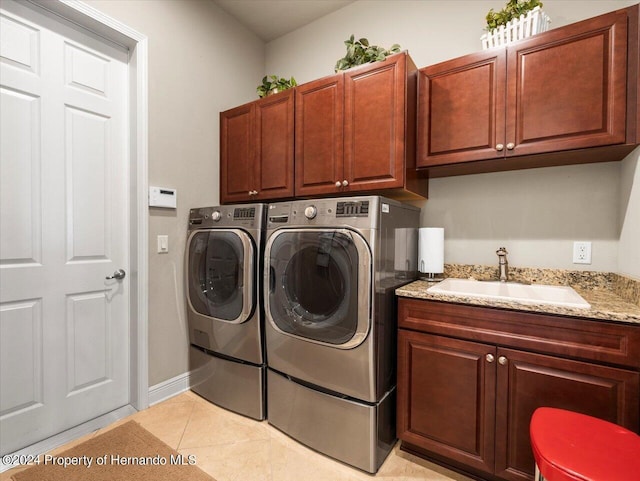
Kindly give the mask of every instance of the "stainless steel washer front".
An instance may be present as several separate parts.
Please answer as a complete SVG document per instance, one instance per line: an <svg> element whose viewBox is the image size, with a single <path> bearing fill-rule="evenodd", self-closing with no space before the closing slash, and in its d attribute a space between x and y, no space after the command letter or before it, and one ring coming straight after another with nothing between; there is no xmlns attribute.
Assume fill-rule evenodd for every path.
<svg viewBox="0 0 640 481"><path fill-rule="evenodd" d="M192 389L216 404L254 418L265 419L264 405L265 363L263 335L263 311L260 301L262 273L263 233L266 207L262 204L209 207L191 210L185 257L187 311L190 345L190 367L194 375Z"/></svg>
<svg viewBox="0 0 640 481"><path fill-rule="evenodd" d="M192 232L187 240L188 256L187 267L189 272L188 297L189 309L218 321L238 324L247 321L256 305L254 291L255 280L253 276L253 269L256 257L256 249L248 234L240 229L200 229Z"/></svg>

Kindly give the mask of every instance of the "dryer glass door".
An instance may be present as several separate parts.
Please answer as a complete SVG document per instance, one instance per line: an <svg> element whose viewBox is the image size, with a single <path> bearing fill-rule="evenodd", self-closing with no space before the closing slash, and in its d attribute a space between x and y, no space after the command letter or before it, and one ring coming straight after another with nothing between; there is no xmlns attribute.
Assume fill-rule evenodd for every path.
<svg viewBox="0 0 640 481"><path fill-rule="evenodd" d="M248 235L240 230L227 230L220 229L195 231L188 239L187 277L189 307L199 313L217 320L235 323L241 323L247 320L255 307L254 266L255 248Z"/></svg>
<svg viewBox="0 0 640 481"><path fill-rule="evenodd" d="M371 275L371 257L369 248L363 238L355 232L345 229L284 230L272 234L267 246L266 257L269 263L266 273L267 278L266 314L273 327L282 333L324 344L345 348L350 348L361 343L369 330Z"/></svg>

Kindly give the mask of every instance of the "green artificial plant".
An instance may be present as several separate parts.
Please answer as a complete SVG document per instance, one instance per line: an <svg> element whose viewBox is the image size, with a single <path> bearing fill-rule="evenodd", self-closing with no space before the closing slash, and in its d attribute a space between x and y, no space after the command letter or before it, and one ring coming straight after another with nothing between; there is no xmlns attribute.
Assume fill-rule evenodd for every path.
<svg viewBox="0 0 640 481"><path fill-rule="evenodd" d="M498 12L496 12L492 9L487 13L486 18L487 25L486 30L490 31L503 25L506 25L510 20L521 17L520 15L525 14L538 6L542 7L543 5L540 0L509 0L503 9Z"/></svg>
<svg viewBox="0 0 640 481"><path fill-rule="evenodd" d="M335 66L335 72L367 63L384 60L389 55L400 52L400 46L397 44L392 45L388 50L374 45L370 45L368 39L362 38L356 41L353 34L344 42L347 49L346 56L338 60Z"/></svg>
<svg viewBox="0 0 640 481"><path fill-rule="evenodd" d="M298 84L293 76L289 79L284 78L280 78L276 75L272 75L263 77L262 84L257 87L257 92L260 98L262 97L295 87Z"/></svg>

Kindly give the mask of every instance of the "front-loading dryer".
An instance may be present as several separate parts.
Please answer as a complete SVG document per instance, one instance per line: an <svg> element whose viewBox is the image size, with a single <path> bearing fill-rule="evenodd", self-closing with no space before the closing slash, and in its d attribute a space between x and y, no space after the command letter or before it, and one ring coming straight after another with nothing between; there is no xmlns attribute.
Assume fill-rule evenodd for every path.
<svg viewBox="0 0 640 481"><path fill-rule="evenodd" d="M416 278L417 272L417 237L420 209L378 196L305 200L270 204L268 210L264 278L265 325L268 373L268 420L273 425L312 448L371 473L376 472L395 442L395 395L396 335L395 288Z"/></svg>
<svg viewBox="0 0 640 481"><path fill-rule="evenodd" d="M189 352L192 390L214 403L228 409L259 420L265 419L265 363L263 335L263 311L261 301L263 240L266 206L262 204L245 204L191 209L185 258L186 291L190 346Z"/></svg>

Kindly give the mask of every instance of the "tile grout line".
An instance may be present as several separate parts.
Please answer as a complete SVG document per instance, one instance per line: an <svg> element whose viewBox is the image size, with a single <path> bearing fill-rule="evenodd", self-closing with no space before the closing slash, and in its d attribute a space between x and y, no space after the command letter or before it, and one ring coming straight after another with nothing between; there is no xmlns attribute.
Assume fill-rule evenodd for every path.
<svg viewBox="0 0 640 481"><path fill-rule="evenodd" d="M191 400L190 402L191 406L191 408L187 422L186 422L181 435L180 439L178 443L177 450L179 450L185 435L187 427L189 426L193 413L195 406L195 401Z"/></svg>
<svg viewBox="0 0 640 481"><path fill-rule="evenodd" d="M274 438L270 430L268 430L269 438L268 456L269 464L269 481L273 481L275 479L274 476L274 459L273 446ZM268 427L270 427L269 424Z"/></svg>

